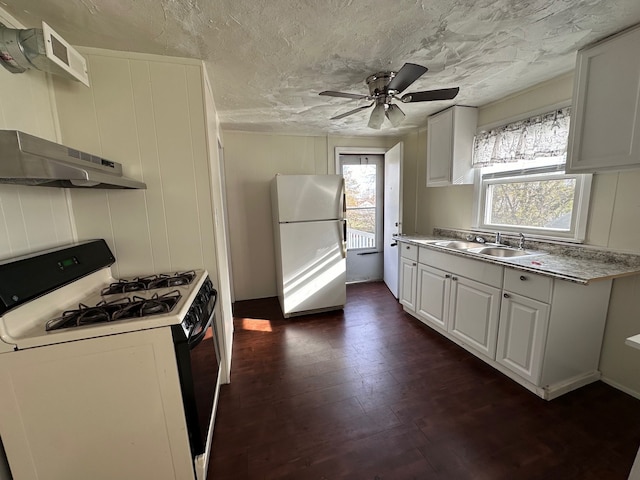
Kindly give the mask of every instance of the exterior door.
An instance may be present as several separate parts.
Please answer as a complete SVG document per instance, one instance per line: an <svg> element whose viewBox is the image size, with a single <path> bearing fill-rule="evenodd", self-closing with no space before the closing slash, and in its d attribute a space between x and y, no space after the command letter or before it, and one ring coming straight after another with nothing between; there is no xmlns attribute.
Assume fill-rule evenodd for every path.
<svg viewBox="0 0 640 480"><path fill-rule="evenodd" d="M347 282L356 282L381 280L383 276L383 258L382 254L383 246L382 236L383 232L383 193L384 181L383 154L361 155L340 155L340 168L344 178L346 203L347 237Z"/></svg>
<svg viewBox="0 0 640 480"><path fill-rule="evenodd" d="M383 277L385 283L393 295L398 299L398 286L399 250L397 242L393 240L392 235L402 233L402 171L403 143L399 142L384 155L384 235L384 270Z"/></svg>

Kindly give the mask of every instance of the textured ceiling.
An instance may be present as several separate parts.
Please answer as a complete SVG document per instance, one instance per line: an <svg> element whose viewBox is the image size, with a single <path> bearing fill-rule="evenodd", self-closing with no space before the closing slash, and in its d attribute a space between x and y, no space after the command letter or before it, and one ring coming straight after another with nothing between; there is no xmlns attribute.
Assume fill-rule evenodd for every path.
<svg viewBox="0 0 640 480"><path fill-rule="evenodd" d="M454 103L479 106L574 69L575 52L584 45L640 22L640 0L325 0L69 0L3 0L0 5L30 28L45 20L72 45L205 59L213 83L214 97L223 128L294 133L361 135L400 134L426 123L426 116ZM334 122L328 119L363 104L356 101L317 96L322 89L367 94L365 77L378 71L399 69L406 61L423 65L430 70L404 92L459 86L461 91L455 100L400 105L407 116L401 127L394 130L386 120L382 131L366 128L370 109Z"/></svg>

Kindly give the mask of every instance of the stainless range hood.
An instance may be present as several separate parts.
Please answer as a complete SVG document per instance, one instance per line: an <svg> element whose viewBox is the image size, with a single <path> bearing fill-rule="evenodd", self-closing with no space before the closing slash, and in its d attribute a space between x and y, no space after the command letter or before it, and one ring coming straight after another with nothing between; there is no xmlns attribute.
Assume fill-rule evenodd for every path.
<svg viewBox="0 0 640 480"><path fill-rule="evenodd" d="M69 188L86 187L113 189L146 189L146 184L123 176L121 164L15 130L0 130L0 183Z"/></svg>

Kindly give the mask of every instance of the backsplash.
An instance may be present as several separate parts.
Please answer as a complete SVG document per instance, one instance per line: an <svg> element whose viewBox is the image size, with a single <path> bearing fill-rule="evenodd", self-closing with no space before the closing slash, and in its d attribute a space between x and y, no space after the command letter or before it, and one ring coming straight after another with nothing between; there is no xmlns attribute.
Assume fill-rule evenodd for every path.
<svg viewBox="0 0 640 480"><path fill-rule="evenodd" d="M0 259L10 258L64 244L71 243L74 238L70 216L64 189L45 187L37 187L6 185L0 185Z"/></svg>

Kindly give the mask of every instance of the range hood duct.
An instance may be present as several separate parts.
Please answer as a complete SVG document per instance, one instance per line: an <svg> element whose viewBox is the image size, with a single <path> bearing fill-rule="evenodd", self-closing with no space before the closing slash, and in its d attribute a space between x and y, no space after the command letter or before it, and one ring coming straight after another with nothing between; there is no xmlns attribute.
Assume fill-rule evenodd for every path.
<svg viewBox="0 0 640 480"><path fill-rule="evenodd" d="M81 82L89 87L88 71L84 57L47 24L42 21L42 28L16 29L9 28L0 22L0 62L10 73L21 73L33 68Z"/></svg>
<svg viewBox="0 0 640 480"><path fill-rule="evenodd" d="M0 183L38 186L72 188L88 187L108 189L146 189L145 183L122 176L122 165L118 163L15 130L0 130Z"/></svg>

